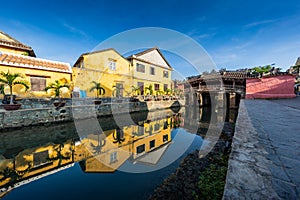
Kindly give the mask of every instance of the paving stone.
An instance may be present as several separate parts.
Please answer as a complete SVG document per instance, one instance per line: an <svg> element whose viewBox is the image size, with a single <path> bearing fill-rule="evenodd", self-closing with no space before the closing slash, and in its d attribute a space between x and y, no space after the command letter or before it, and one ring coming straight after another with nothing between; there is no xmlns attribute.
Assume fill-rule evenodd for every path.
<svg viewBox="0 0 300 200"><path fill-rule="evenodd" d="M273 177L272 182L274 187L279 197L283 199L297 199L298 197L297 193L296 186L290 183L274 178Z"/></svg>
<svg viewBox="0 0 300 200"><path fill-rule="evenodd" d="M300 96L294 99L274 100L242 100L239 111L235 134L233 139L232 152L229 162L229 169L235 169L228 171L225 189L223 199L278 199L279 197L285 199L300 199L300 136L299 132L300 128ZM255 187L252 182L256 182L257 186L261 187L261 191L255 191ZM268 197L264 196L266 191L270 192Z"/></svg>

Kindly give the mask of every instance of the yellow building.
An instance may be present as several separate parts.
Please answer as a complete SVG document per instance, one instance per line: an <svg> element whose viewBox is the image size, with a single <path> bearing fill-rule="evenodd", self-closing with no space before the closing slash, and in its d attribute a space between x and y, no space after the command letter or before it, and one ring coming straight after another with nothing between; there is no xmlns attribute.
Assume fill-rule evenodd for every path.
<svg viewBox="0 0 300 200"><path fill-rule="evenodd" d="M36 56L32 48L28 46L23 44L10 36L7 34L1 31L0 32L0 52L7 52L19 54L24 55L33 56L31 57L36 57Z"/></svg>
<svg viewBox="0 0 300 200"><path fill-rule="evenodd" d="M18 85L13 88L13 93L20 97L46 97L52 94L47 94L44 90L47 85L57 80L63 80L66 82L70 82L72 77L72 71L71 67L69 63L60 62L38 58L36 58L34 52L31 47L29 47L21 43L4 33L0 31L0 71L4 72L17 73L21 73L24 77L24 79L28 82L30 87L28 91L26 92L24 87ZM70 92L66 91L63 94L64 97L68 97ZM8 86L5 90L6 95L9 91Z"/></svg>
<svg viewBox="0 0 300 200"><path fill-rule="evenodd" d="M81 97L95 97L96 92L94 91L90 92L90 88L93 86L92 81L99 82L105 90L105 97L118 96L130 96L132 93L132 86L140 88L141 95L145 95L150 92L145 91L145 88L151 85L154 91L170 89L172 88L171 74L172 68L158 48L152 48L142 52L130 56L126 59L115 50L111 48L112 49L108 49L82 54L73 66L73 74L74 88L75 92L79 92ZM115 86L122 89L116 92L112 92L117 88Z"/></svg>
<svg viewBox="0 0 300 200"><path fill-rule="evenodd" d="M73 72L74 92L80 92L80 97L95 97L96 92L94 91L90 92L90 90L93 86L92 81L99 83L99 81L101 85L105 90L105 94L103 95L108 97L115 96L124 96L126 95L125 91L131 91L132 79L130 71L130 62L126 59L115 50L111 48L112 49L108 49L87 53L81 55L76 62L73 67ZM116 91L116 87L121 89Z"/></svg>
<svg viewBox="0 0 300 200"><path fill-rule="evenodd" d="M155 94L157 93L154 91L165 91L172 88L172 83L171 76L172 68L162 53L159 49L155 47L136 54L131 55L127 58L130 62L132 67L133 85L139 87L142 95L149 94L149 90L145 91L145 87L149 87L151 84Z"/></svg>

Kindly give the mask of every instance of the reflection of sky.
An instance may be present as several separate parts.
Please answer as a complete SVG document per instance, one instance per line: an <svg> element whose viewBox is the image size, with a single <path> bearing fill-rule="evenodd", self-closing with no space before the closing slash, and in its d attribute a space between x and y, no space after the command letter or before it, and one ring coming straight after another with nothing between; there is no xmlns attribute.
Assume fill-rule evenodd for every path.
<svg viewBox="0 0 300 200"><path fill-rule="evenodd" d="M203 141L201 137L194 134L192 134L181 128L177 128L179 129L173 129L171 133L172 140L171 140L170 144L162 156L157 165L154 166L146 165L139 163L138 162L134 164L128 160L117 170L124 171L128 171L136 173L151 171L163 168L171 164L178 164L178 159L179 158L183 155L185 155L193 150L198 149L200 149L201 146ZM173 163L174 161L177 161L177 162Z"/></svg>

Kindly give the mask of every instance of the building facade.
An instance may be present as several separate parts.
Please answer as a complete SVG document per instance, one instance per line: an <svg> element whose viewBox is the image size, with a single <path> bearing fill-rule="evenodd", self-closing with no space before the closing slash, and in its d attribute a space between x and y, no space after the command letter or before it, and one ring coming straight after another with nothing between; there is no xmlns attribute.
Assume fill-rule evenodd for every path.
<svg viewBox="0 0 300 200"><path fill-rule="evenodd" d="M151 85L154 91L153 95L159 92L156 91L165 91L168 89L172 89L172 83L171 76L172 68L158 48L152 48L147 50L146 50L136 54L129 56L128 59L130 61L132 69L133 85L140 88L141 95L149 94L149 91L145 89Z"/></svg>
<svg viewBox="0 0 300 200"><path fill-rule="evenodd" d="M72 77L72 70L70 64L68 63L61 62L38 58L35 57L35 54L31 47L29 47L21 43L4 33L0 31L0 71L2 72L19 73L23 75L25 80L29 85L29 90L26 92L24 87L17 85L13 88L13 94L15 94L19 97L48 97L52 95L51 93L47 93L44 91L45 87L52 83L56 80L60 80L66 82L70 82ZM69 97L70 95L69 91L62 91L62 97ZM8 94L9 92L9 88L5 86L5 93Z"/></svg>
<svg viewBox="0 0 300 200"><path fill-rule="evenodd" d="M102 84L100 85L105 89L105 93L103 96L109 97L114 96L126 96L126 92L131 90L130 87L132 84L132 79L130 71L130 62L126 59L115 50L111 48L112 49L108 49L87 53L81 55L76 62L73 67L73 73L74 91L80 93L80 97L95 97L96 91L89 91L93 86L92 81Z"/></svg>
<svg viewBox="0 0 300 200"><path fill-rule="evenodd" d="M172 88L172 83L171 76L172 68L158 48L153 48L130 56L126 59L115 50L111 48L112 49L108 49L82 54L73 66L73 74L74 88L75 92L78 92L80 97L95 97L96 91L89 91L93 86L92 81L102 84L101 85L105 90L104 97L121 97L130 96L133 94L132 89L138 87L142 96L150 93L150 91L145 89L151 85L154 95L160 91L165 91Z"/></svg>

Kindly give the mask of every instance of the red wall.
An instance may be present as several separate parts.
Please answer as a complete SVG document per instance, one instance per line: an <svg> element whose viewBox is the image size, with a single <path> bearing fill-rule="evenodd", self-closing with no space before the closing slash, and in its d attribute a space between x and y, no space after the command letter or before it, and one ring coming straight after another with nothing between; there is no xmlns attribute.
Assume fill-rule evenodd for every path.
<svg viewBox="0 0 300 200"><path fill-rule="evenodd" d="M259 98L292 98L296 96L294 93L294 89L295 77L291 75L281 75L277 76L269 77L247 79L246 82L246 99Z"/></svg>

